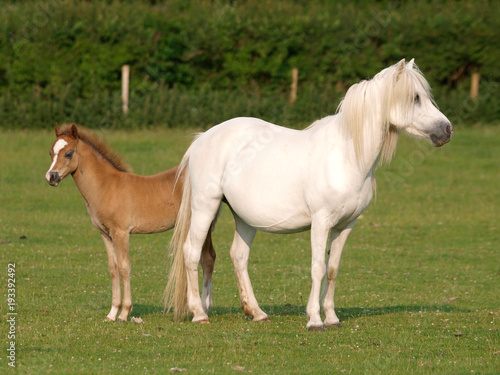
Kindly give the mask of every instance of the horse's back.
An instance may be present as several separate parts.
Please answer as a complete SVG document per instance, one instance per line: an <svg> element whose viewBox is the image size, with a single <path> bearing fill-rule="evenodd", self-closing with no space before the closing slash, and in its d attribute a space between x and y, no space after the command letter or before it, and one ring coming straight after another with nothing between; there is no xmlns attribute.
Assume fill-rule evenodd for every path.
<svg viewBox="0 0 500 375"><path fill-rule="evenodd" d="M198 136L193 145L195 147L192 152L202 148L202 157L210 157L211 154L220 159L225 154L237 153L240 148L249 143L254 142L267 142L268 138L275 134L291 130L265 121L260 119L248 117L239 117L228 120L213 127Z"/></svg>

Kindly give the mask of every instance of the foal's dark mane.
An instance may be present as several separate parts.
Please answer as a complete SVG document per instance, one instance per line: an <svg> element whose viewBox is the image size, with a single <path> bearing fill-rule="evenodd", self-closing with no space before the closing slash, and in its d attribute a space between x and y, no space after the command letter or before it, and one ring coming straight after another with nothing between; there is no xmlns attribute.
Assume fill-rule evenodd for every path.
<svg viewBox="0 0 500 375"><path fill-rule="evenodd" d="M78 125L78 138L82 141L88 145L117 170L123 172L131 172L132 170L130 166L125 162L121 156L116 153L110 146L106 144L104 140L94 132L89 129L82 126ZM60 135L71 135L71 128L72 124L63 124L60 128Z"/></svg>

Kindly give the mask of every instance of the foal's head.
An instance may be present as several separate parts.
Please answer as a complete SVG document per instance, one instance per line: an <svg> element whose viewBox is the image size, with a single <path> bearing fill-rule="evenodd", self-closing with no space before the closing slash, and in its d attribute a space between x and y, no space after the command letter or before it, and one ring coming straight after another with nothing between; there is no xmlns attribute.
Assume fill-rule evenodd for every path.
<svg viewBox="0 0 500 375"><path fill-rule="evenodd" d="M62 130L56 123L55 127L56 139L50 151L50 155L52 158L52 163L45 176L48 183L53 186L57 186L61 180L65 178L69 174L74 172L78 165L78 159L77 148L79 140L78 134L78 130L75 124L72 124L69 128Z"/></svg>
<svg viewBox="0 0 500 375"><path fill-rule="evenodd" d="M53 145L50 152L52 159L52 163L45 176L48 183L53 186L57 186L61 180L65 178L68 174L73 174L76 170L83 157L88 157L88 153L83 152L81 147L85 147L95 156L94 160L107 164L117 171L122 172L131 172L130 166L115 152L95 133L81 126L79 128L74 124L69 125L67 124L60 127L56 124L55 126L56 140ZM105 164L95 164L94 168L102 168Z"/></svg>

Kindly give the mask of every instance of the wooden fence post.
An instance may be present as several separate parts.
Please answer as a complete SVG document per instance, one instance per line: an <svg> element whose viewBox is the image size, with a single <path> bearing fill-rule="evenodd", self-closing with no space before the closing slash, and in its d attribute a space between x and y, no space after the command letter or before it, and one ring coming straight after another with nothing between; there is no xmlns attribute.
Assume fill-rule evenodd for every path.
<svg viewBox="0 0 500 375"><path fill-rule="evenodd" d="M292 71L292 79L290 96L289 100L289 104L292 105L296 100L297 96L298 76L298 68L293 68Z"/></svg>
<svg viewBox="0 0 500 375"><path fill-rule="evenodd" d="M122 68L122 106L123 112L125 115L128 113L129 99L129 83L130 69L129 65L123 65Z"/></svg>
<svg viewBox="0 0 500 375"><path fill-rule="evenodd" d="M480 73L476 70L475 69L472 73L471 78L471 84L470 95L473 100L477 100L478 99L479 89Z"/></svg>

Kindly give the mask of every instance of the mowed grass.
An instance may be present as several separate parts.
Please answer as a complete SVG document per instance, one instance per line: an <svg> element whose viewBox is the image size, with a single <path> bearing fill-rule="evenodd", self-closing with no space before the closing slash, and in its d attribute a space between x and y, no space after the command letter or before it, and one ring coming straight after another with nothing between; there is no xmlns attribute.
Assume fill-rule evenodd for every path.
<svg viewBox="0 0 500 375"><path fill-rule="evenodd" d="M377 197L359 220L344 250L334 303L343 328L317 332L307 332L305 310L310 288L310 233L291 235L258 234L252 249L249 270L258 302L271 317L270 323L255 323L242 316L236 282L228 252L234 227L230 213L224 209L213 236L218 255L214 277L214 305L208 326L173 321L172 314L163 315L161 298L168 274L166 249L172 233L132 236L130 247L132 270L133 316L142 318L145 324L103 322L111 303L111 286L105 249L97 230L92 226L83 201L70 176L55 189L47 184L43 177L50 164L49 150L54 140L53 132L0 131L0 276L3 296L7 294L7 263L16 263L16 300L17 304L16 363L18 373L169 373L171 368L185 369L188 373L319 374L334 373L427 374L432 373L491 374L500 372L499 293L500 126L457 130L451 142L438 150L423 142L402 136L392 165L377 170ZM178 164L195 130L149 130L132 132L110 131L102 135L141 174L152 174ZM8 368L7 307L6 296L0 304L2 319L0 365L2 373Z"/></svg>

